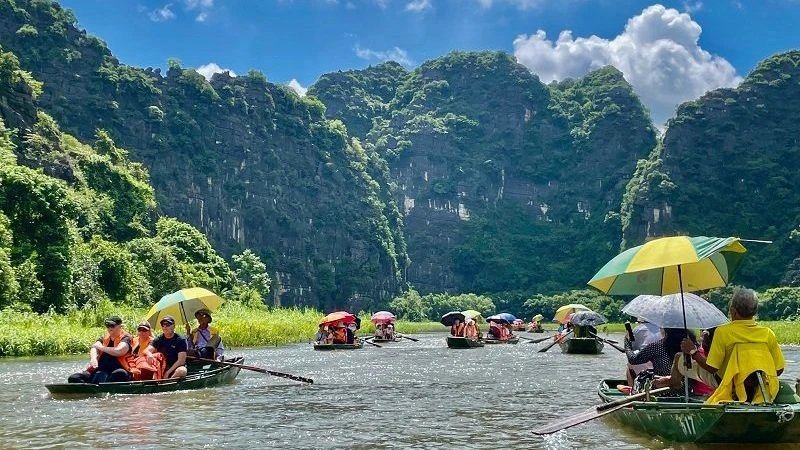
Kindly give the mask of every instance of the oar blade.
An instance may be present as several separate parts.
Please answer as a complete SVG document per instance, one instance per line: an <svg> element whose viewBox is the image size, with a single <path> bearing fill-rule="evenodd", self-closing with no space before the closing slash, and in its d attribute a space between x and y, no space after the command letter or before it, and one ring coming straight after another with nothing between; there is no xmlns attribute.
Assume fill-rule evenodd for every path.
<svg viewBox="0 0 800 450"><path fill-rule="evenodd" d="M542 427L532 430L533 434L540 435L547 435L581 424L614 411L613 409L599 412L592 408L582 413L554 422L548 424Z"/></svg>

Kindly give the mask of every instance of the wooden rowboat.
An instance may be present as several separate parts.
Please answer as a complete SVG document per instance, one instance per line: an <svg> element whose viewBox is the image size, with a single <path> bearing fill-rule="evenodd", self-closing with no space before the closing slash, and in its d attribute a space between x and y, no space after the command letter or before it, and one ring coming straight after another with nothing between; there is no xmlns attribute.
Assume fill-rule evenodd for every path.
<svg viewBox="0 0 800 450"><path fill-rule="evenodd" d="M359 349L363 348L363 342L359 341L353 344L325 344L315 343L313 347L315 351L316 350L322 351L339 350L350 350Z"/></svg>
<svg viewBox="0 0 800 450"><path fill-rule="evenodd" d="M491 339L485 339L482 341L486 344L516 344L520 341L518 337L514 337L507 340Z"/></svg>
<svg viewBox="0 0 800 450"><path fill-rule="evenodd" d="M84 397L111 394L149 394L174 391L206 388L233 381L240 371L240 367L230 366L198 365L188 365L189 373L186 378L177 380L172 379L102 383L97 384L85 383L69 383L49 384L45 386L53 398L76 397ZM231 363L242 364L244 360L243 356L226 360Z"/></svg>
<svg viewBox="0 0 800 450"><path fill-rule="evenodd" d="M448 348L459 349L466 349L480 347L484 347L484 342L463 337L457 336L447 336L447 344Z"/></svg>
<svg viewBox="0 0 800 450"><path fill-rule="evenodd" d="M752 405L740 403L715 405L703 404L703 397L691 397L689 403L685 403L683 397L652 397L651 401L633 402L628 406L615 411L607 416L648 435L672 442L715 443L800 443L800 400L789 383L781 382L779 392L774 404L766 405ZM598 393L603 401L607 403L625 397L614 387L623 380L605 380L598 386Z"/></svg>
<svg viewBox="0 0 800 450"><path fill-rule="evenodd" d="M566 339L559 343L559 345L563 353L576 354L598 354L602 352L604 345L602 342L594 338L580 338L572 337Z"/></svg>

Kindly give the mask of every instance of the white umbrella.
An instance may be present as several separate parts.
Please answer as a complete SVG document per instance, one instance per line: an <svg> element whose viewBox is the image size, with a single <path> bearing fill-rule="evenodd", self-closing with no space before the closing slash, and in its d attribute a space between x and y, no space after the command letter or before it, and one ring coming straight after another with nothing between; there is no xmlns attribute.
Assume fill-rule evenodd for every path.
<svg viewBox="0 0 800 450"><path fill-rule="evenodd" d="M681 303L681 294L674 294L662 296L652 295L640 295L627 304L622 310L626 314L645 319L649 322L663 328L675 328L702 329L715 327L729 322L725 314L715 306L704 299L692 293L684 293L683 297L685 305L685 323Z"/></svg>

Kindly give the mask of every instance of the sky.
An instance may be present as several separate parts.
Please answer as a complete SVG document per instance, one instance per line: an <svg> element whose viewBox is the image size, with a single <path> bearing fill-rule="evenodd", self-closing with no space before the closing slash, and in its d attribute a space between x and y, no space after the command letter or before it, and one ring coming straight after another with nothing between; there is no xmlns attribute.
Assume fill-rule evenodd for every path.
<svg viewBox="0 0 800 450"><path fill-rule="evenodd" d="M240 75L253 68L262 71L271 82L288 84L301 94L325 72L362 68L392 59L411 69L429 60L456 50L505 50L545 82L579 77L592 70L610 64L621 70L659 125L673 115L677 105L718 87L734 87L763 59L780 52L800 48L800 0L685 0L660 2L627 0L140 0L120 1L98 0L60 0L75 13L80 27L104 40L120 61L133 66L166 68L168 58L175 58L207 77L224 69Z"/></svg>

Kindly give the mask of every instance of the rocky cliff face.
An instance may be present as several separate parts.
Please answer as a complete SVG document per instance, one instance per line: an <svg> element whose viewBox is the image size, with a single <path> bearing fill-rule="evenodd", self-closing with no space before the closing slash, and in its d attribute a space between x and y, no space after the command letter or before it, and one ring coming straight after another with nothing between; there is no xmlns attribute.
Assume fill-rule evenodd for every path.
<svg viewBox="0 0 800 450"><path fill-rule="evenodd" d="M622 209L624 245L637 245L648 237L674 233L702 234L774 240L774 245L746 244L749 251L736 278L736 282L757 288L774 286L795 278L796 269L786 267L800 252L800 242L791 236L800 221L800 165L800 72L800 52L792 51L766 59L735 89L722 89L710 92L699 99L679 106L676 117L669 121L663 142L646 161L641 163L628 188Z"/></svg>
<svg viewBox="0 0 800 450"><path fill-rule="evenodd" d="M427 62L406 76L388 105L388 113L373 117L375 125L363 139L389 162L397 202L402 206L411 261L407 279L424 292L446 290L488 292L516 289L551 290L580 285L604 259L612 256L619 238L618 222L606 221L606 213L618 206L628 176L637 159L644 157L656 143L646 112L618 71L607 67L580 80L547 87L505 53L456 53ZM322 98L328 97L327 83L310 88ZM348 76L359 78L356 70Z"/></svg>
<svg viewBox="0 0 800 450"><path fill-rule="evenodd" d="M192 69L184 69L174 62L165 76L158 70L132 68L119 63L101 41L76 28L74 16L53 2L2 0L0 4L0 41L19 56L23 67L45 83L40 102L68 131L83 139L91 139L97 128L103 128L149 168L162 210L198 227L227 255L249 246L263 256L274 271L276 302L333 307L368 307L398 292L406 259L396 209L374 177L381 174L380 164L355 142L351 142L343 126L324 119L324 106L314 99L302 99L283 87L269 83L259 72L236 78L220 73L209 82Z"/></svg>

